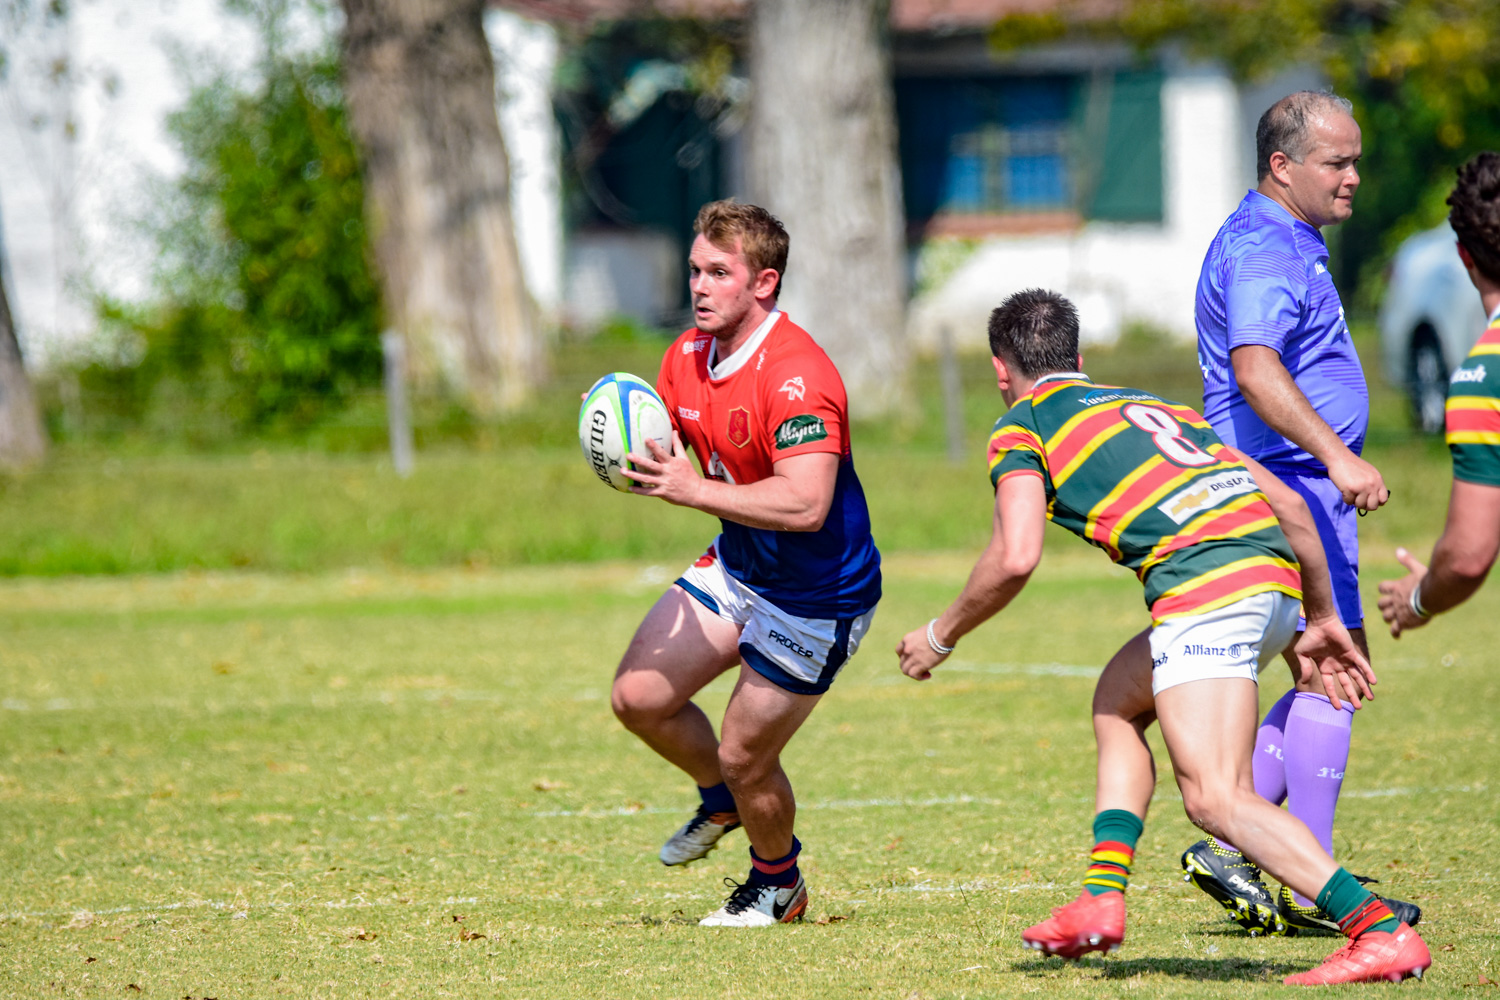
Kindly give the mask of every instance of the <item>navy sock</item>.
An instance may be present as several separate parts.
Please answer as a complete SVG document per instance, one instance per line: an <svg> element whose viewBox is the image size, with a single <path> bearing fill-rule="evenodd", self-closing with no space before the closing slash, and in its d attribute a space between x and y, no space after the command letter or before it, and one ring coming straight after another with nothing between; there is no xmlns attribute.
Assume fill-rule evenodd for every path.
<svg viewBox="0 0 1500 1000"><path fill-rule="evenodd" d="M782 858L771 860L762 859L752 847L750 851L752 863L749 881L767 885L786 887L794 885L800 876L797 860L802 846L794 836L790 852Z"/></svg>
<svg viewBox="0 0 1500 1000"><path fill-rule="evenodd" d="M725 782L721 782L713 787L698 787L703 808L712 813L731 812L736 812L737 808L733 797Z"/></svg>

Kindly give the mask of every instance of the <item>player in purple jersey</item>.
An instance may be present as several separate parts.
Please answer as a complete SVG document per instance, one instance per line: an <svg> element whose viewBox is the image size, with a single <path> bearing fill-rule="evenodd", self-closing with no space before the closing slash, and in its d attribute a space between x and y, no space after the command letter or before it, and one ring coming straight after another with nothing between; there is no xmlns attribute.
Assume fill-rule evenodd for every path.
<svg viewBox="0 0 1500 1000"><path fill-rule="evenodd" d="M1206 418L1225 443L1253 457L1303 496L1313 513L1325 549L1340 619L1368 657L1358 582L1357 514L1375 510L1390 497L1378 470L1360 457L1368 423L1370 397L1328 266L1328 251L1320 229L1351 217L1362 139L1348 101L1326 92L1301 91L1281 99L1262 116L1257 127L1257 185L1226 220L1208 250L1199 279L1195 309ZM1266 714L1257 736L1253 775L1258 793L1274 802L1282 802L1312 830L1331 856L1334 815L1349 754L1352 712L1331 704L1316 677L1303 682L1290 660L1294 685ZM1259 870L1231 845L1211 837L1190 847L1181 859L1190 879L1225 906L1250 933L1288 933L1289 928L1331 928L1336 926L1314 903L1285 888L1274 898L1259 877ZM1415 906L1391 900L1406 923L1416 924L1421 915Z"/></svg>

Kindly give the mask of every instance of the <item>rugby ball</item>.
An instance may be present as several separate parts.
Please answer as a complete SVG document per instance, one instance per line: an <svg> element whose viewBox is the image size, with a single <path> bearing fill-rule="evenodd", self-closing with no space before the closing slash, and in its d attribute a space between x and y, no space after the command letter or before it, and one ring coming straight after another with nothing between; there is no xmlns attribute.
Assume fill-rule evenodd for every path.
<svg viewBox="0 0 1500 1000"><path fill-rule="evenodd" d="M625 458L628 452L649 457L645 439L654 439L667 452L671 452L672 426L665 403L650 384L636 376L616 371L599 379L587 393L580 411L578 428L581 448L590 468L601 481L617 490L626 491L636 482L623 475L623 469L632 467Z"/></svg>

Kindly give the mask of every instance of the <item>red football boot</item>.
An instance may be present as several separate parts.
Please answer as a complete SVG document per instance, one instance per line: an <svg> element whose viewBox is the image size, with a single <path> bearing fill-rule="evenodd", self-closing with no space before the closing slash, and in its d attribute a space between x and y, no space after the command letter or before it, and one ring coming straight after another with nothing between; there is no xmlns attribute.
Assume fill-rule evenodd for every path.
<svg viewBox="0 0 1500 1000"><path fill-rule="evenodd" d="M1408 977L1420 978L1431 963L1430 953L1423 940L1404 922L1393 932L1367 931L1331 955L1319 966L1306 972L1286 977L1284 983L1290 985L1321 985L1384 980L1399 982Z"/></svg>
<svg viewBox="0 0 1500 1000"><path fill-rule="evenodd" d="M1025 930L1022 935L1024 946L1047 954L1069 959L1077 959L1092 951L1114 951L1124 939L1125 921L1125 901L1123 892L1108 892L1095 896L1085 890L1077 899L1067 905L1053 909L1051 918Z"/></svg>

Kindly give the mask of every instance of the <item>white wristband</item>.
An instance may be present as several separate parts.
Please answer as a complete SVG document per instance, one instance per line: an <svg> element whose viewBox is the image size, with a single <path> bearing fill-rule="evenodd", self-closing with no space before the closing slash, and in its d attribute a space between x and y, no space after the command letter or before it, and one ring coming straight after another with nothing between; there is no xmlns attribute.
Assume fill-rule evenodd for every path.
<svg viewBox="0 0 1500 1000"><path fill-rule="evenodd" d="M927 636L927 640L932 651L940 655L947 656L953 652L956 646L943 646L937 641L934 630L934 625L938 619L935 618L928 623L926 631Z"/></svg>
<svg viewBox="0 0 1500 1000"><path fill-rule="evenodd" d="M1410 596L1409 604L1412 611L1419 619L1426 620L1431 618L1432 614L1425 609L1422 604L1420 598L1420 580L1417 585L1413 587Z"/></svg>

